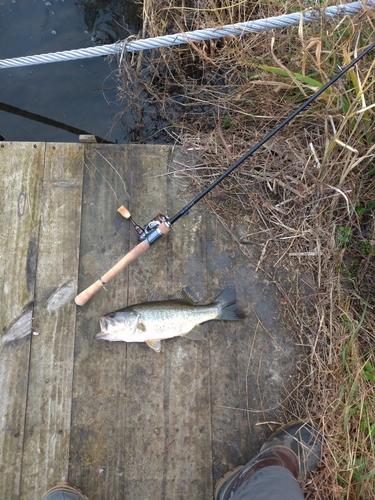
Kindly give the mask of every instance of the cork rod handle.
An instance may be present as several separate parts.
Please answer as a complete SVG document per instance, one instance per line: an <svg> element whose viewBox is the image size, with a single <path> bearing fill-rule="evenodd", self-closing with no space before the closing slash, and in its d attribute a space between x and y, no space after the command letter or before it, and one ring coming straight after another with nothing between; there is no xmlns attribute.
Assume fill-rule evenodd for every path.
<svg viewBox="0 0 375 500"><path fill-rule="evenodd" d="M105 284L122 270L148 250L150 246L147 241L142 241L127 254L108 271L99 279L75 297L74 301L77 306L82 306L87 303L98 290L102 288Z"/></svg>
<svg viewBox="0 0 375 500"><path fill-rule="evenodd" d="M99 279L75 297L74 301L77 306L82 306L88 302L94 294L106 284L110 280L132 262L134 261L149 249L150 245L147 240L144 240L135 247L116 264ZM161 236L166 234L171 230L170 225L168 225L163 221L159 226Z"/></svg>

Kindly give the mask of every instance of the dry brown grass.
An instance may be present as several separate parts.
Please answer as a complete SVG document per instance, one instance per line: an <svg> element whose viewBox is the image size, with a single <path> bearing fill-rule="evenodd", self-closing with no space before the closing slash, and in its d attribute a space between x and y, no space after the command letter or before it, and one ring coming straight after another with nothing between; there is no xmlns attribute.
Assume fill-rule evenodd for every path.
<svg viewBox="0 0 375 500"><path fill-rule="evenodd" d="M313 421L324 435L324 455L321 468L304 484L309 499L374 499L375 485L375 361L373 352L375 319L375 229L374 224L375 202L375 83L374 54L370 54L330 90L214 190L206 201L246 253L251 244L261 247L256 267L264 269L277 283L285 298L285 317L292 326L297 340L306 347L306 362L300 384L288 401L289 416ZM135 126L140 129L139 140L148 140L150 134L157 134L161 140L171 138L186 148L194 148L199 156L199 164L182 172L198 192L216 178L295 109L313 91L314 85L306 77L324 83L337 72L336 65L344 66L372 41L375 30L373 11L334 23L327 21L277 32L189 45L141 54L125 60L121 70L121 96L133 109ZM293 12L299 8L299 2L212 0L188 0L181 5L173 0L158 0L144 3L145 36L154 36ZM143 116L146 106L154 108L154 130ZM287 279L277 280L279 269Z"/></svg>

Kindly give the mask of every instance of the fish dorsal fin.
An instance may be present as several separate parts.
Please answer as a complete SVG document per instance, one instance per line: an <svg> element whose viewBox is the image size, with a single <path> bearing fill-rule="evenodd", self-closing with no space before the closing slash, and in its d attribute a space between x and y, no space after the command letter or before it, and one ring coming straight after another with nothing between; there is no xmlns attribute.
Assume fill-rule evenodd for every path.
<svg viewBox="0 0 375 500"><path fill-rule="evenodd" d="M149 347L153 349L154 351L159 352L160 352L161 348L161 343L160 339L150 339L152 340L147 340L145 341Z"/></svg>
<svg viewBox="0 0 375 500"><path fill-rule="evenodd" d="M196 297L194 293L190 288L191 287L184 287L181 291L177 292L172 298L171 296L171 300L175 300L183 302L191 305L195 305L198 303L198 299Z"/></svg>
<svg viewBox="0 0 375 500"><path fill-rule="evenodd" d="M188 338L192 340L200 340L204 339L204 335L202 327L200 325L196 325L191 331L185 334L184 333L184 337Z"/></svg>
<svg viewBox="0 0 375 500"><path fill-rule="evenodd" d="M146 327L144 323L140 323L137 325L137 329L143 332L146 332Z"/></svg>
<svg viewBox="0 0 375 500"><path fill-rule="evenodd" d="M153 294L149 294L147 298L147 302L158 301L163 301L167 300L166 297L163 296L158 294L152 293Z"/></svg>

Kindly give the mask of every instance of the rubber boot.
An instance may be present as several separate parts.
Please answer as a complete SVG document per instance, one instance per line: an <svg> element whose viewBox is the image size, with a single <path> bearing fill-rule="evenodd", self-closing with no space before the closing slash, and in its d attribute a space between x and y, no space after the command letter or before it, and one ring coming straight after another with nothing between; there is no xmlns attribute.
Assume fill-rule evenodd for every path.
<svg viewBox="0 0 375 500"><path fill-rule="evenodd" d="M257 471L265 467L274 465L284 467L288 469L296 480L304 476L310 471L315 469L321 456L321 439L317 432L310 426L301 422L290 422L272 434L262 447L258 455L244 466L240 466L224 475L216 484L214 496L215 500L229 500L242 484L246 481Z"/></svg>
<svg viewBox="0 0 375 500"><path fill-rule="evenodd" d="M62 482L57 484L49 490L43 495L42 500L88 500L88 498L78 489L71 486L68 483Z"/></svg>

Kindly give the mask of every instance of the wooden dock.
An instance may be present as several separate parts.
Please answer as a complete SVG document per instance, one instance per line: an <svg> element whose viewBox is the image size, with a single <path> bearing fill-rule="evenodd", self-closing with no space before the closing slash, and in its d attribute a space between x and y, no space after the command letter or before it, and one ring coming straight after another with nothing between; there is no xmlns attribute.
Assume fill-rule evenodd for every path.
<svg viewBox="0 0 375 500"><path fill-rule="evenodd" d="M295 346L278 322L276 290L254 268L202 202L176 223L172 232L113 280L81 309L74 305L73 297L101 276L137 243L137 235L116 209L124 203L139 224L145 224L160 212L173 215L189 201L180 197L181 183L174 175L167 175L181 151L168 146L26 143L0 143L0 195L1 213L0 268L2 272L0 366L0 499L37 499L59 480L79 487L92 500L211 500L215 481L226 471L251 459L274 427L264 423L276 418L273 410L284 400L286 380L293 375ZM99 330L99 315L145 300L150 292L170 296L188 284L206 304L216 297L227 285L236 285L239 304L246 310L247 319L237 323L213 322L205 325L206 341L192 341L181 337L163 341L161 353L154 352L145 344L97 341L93 337Z"/></svg>

